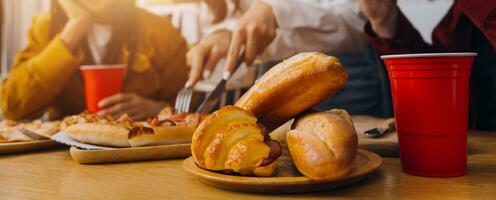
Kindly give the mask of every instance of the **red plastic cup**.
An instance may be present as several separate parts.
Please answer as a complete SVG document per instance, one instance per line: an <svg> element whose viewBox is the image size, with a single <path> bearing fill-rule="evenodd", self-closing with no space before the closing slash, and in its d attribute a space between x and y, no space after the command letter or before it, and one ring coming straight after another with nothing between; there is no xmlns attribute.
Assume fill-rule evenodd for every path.
<svg viewBox="0 0 496 200"><path fill-rule="evenodd" d="M123 87L123 82L126 66L124 65L87 65L79 67L83 76L84 82L86 102L86 107L89 112L94 113L100 110L98 106L98 102L103 99L110 96L117 94L121 92Z"/></svg>
<svg viewBox="0 0 496 200"><path fill-rule="evenodd" d="M431 177L450 177L463 176L466 170L467 156L468 115L469 99L469 80L471 68L476 53L436 53L432 54L410 54L381 56L387 67L390 79L395 117L399 143L401 164L403 172L413 175Z"/></svg>

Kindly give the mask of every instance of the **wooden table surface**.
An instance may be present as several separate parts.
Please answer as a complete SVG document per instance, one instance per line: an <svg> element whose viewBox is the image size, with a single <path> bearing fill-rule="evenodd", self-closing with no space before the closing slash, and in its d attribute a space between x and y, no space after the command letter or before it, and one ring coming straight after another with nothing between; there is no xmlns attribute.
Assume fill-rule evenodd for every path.
<svg viewBox="0 0 496 200"><path fill-rule="evenodd" d="M354 185L339 189L315 193L299 194L275 194L270 195L243 193L227 191L207 186L185 172L182 167L182 159L173 160L101 165L81 165L71 160L67 149L63 148L40 152L0 156L0 199L4 200L11 199L221 199L225 200L260 199L496 199L496 132L470 132L469 139L468 174L462 177L454 178L428 178L412 176L401 173L399 158L385 158L384 163L380 170L372 174L366 179Z"/></svg>

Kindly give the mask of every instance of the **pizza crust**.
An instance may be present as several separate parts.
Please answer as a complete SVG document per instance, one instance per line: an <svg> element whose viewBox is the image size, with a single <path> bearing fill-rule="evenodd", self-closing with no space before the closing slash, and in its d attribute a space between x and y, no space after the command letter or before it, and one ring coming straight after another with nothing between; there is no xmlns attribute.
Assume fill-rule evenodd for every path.
<svg viewBox="0 0 496 200"><path fill-rule="evenodd" d="M72 125L65 128L63 132L67 134L77 141L84 143L106 146L119 147L130 147L130 142L129 144L128 137L129 129L123 126L119 125L108 124L98 123L80 123Z"/></svg>
<svg viewBox="0 0 496 200"><path fill-rule="evenodd" d="M164 126L162 127L156 127L152 128L153 133L136 134L136 135L130 137L129 140L130 145L134 147L143 146L165 145L170 144L174 144L191 143L192 136L195 130L195 127L177 126Z"/></svg>

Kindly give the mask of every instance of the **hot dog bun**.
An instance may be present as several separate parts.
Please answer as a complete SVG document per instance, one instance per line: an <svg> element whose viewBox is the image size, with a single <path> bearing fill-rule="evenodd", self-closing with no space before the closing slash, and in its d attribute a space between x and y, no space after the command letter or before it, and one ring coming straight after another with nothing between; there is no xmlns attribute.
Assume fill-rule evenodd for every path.
<svg viewBox="0 0 496 200"><path fill-rule="evenodd" d="M255 114L260 123L264 124L270 131L283 124L300 113L310 108L336 92L346 83L348 76L346 72L337 58L320 53L312 52L298 54L276 65L255 82L254 86L247 91L234 105Z"/></svg>
<svg viewBox="0 0 496 200"><path fill-rule="evenodd" d="M313 180L335 180L343 177L347 175L351 169L354 160L356 155L358 142L356 132L351 122L351 118L345 110L334 110L326 112L318 112L305 115L296 120L293 130L289 131L286 136L288 148L292 158L298 170L303 174Z"/></svg>

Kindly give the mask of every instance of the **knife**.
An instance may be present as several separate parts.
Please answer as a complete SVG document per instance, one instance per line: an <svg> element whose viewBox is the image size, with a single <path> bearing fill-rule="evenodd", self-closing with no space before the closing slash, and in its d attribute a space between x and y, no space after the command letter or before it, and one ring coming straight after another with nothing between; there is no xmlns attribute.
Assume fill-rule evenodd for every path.
<svg viewBox="0 0 496 200"><path fill-rule="evenodd" d="M199 113L210 113L217 103L222 95L224 93L227 81L223 78L217 85L213 91L209 94L199 107L196 112ZM243 50L237 61L234 69L232 74L234 74L239 67L243 62L245 57L245 51Z"/></svg>
<svg viewBox="0 0 496 200"><path fill-rule="evenodd" d="M57 133L50 137L50 139L56 142L66 145L76 147L80 149L91 150L103 150L116 149L111 147L106 147L88 144L82 143L75 140L72 137L61 131Z"/></svg>
<svg viewBox="0 0 496 200"><path fill-rule="evenodd" d="M49 139L49 138L42 135L40 135L26 128L23 127L15 129L22 134L34 140L40 140Z"/></svg>
<svg viewBox="0 0 496 200"><path fill-rule="evenodd" d="M378 124L376 128L371 129L364 132L365 135L372 138L378 138L383 136L387 134L388 133L396 131L395 122L394 118L390 118L392 119L388 119Z"/></svg>

